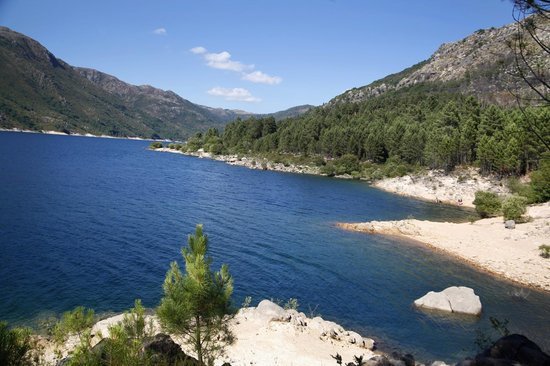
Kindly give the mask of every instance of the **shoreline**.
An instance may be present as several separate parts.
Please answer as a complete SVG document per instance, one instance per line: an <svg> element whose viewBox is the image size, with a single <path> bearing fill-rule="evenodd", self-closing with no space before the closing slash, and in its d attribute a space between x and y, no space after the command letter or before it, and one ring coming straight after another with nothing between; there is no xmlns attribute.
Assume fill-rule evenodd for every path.
<svg viewBox="0 0 550 366"><path fill-rule="evenodd" d="M408 175L392 178L385 178L373 182L362 179L358 179L367 183L372 187L390 193L418 200L470 209L475 208L473 203L476 191L480 190L489 191L502 195L509 195L509 190L500 183L495 185L490 179L480 175L475 168L464 168L448 174L440 170L429 170L424 174ZM260 170L270 170L280 172L328 176L320 173L320 168L304 165L284 164L271 162L264 158L244 156L240 158L236 155L214 155L210 153L201 151L193 152L185 152L164 147L150 150L160 152L172 153L201 158L205 158L223 162L230 165L241 166L251 169ZM344 179L355 179L350 175L337 175L331 178Z"/></svg>
<svg viewBox="0 0 550 366"><path fill-rule="evenodd" d="M517 225L515 229L505 229L502 217L479 220L473 223L444 223L410 219L394 221L375 221L360 223L339 223L335 225L342 229L366 233L392 236L401 239L411 240L435 250L451 256L476 268L493 275L500 279L506 280L544 292L550 292L550 260L542 258L540 254L539 245L546 244L550 235L550 202L528 207L528 215L532 217L532 221Z"/></svg>
<svg viewBox="0 0 550 366"><path fill-rule="evenodd" d="M476 191L489 191L501 195L506 195L510 194L509 189L503 186L502 182L495 183L487 177L481 176L475 168L459 168L452 172L447 174L440 170L429 170L425 175L406 175L401 177L387 178L373 182L372 186L385 191L407 197L445 204L454 205L470 208L475 208L474 201Z"/></svg>
<svg viewBox="0 0 550 366"><path fill-rule="evenodd" d="M159 140L149 139L138 137L120 137L105 135L96 135L88 133L84 134L76 133L68 134L63 132L50 130L39 130L41 131L19 129L15 128L12 129L0 128L0 132L28 133L32 134L53 135L64 136L87 137L95 138L114 139L128 140L145 141L156 141L169 142L169 140Z"/></svg>
<svg viewBox="0 0 550 366"><path fill-rule="evenodd" d="M308 317L302 312L291 309L285 309L270 301L264 300L255 307L245 307L240 309L228 323L231 330L235 336L234 342L226 347L225 353L217 358L214 364L220 366L227 362L234 366L254 365L258 366L285 365L328 365L337 364L331 356L339 353L347 363L352 361L354 356L363 356L366 360L377 356L392 357L382 352L374 351L376 342L353 331L345 329L337 323L318 317ZM123 320L124 314L118 314L96 321L91 330L92 337L91 345L94 346L109 335L109 327ZM39 337L44 353L44 360L47 365L55 365L60 361L55 352L56 346L52 340L46 337ZM60 348L62 359L72 352L78 343L77 335L72 335ZM146 322L152 324L152 334L164 333L156 315L146 315ZM182 337L169 334L187 355L196 356L192 348L184 342Z"/></svg>

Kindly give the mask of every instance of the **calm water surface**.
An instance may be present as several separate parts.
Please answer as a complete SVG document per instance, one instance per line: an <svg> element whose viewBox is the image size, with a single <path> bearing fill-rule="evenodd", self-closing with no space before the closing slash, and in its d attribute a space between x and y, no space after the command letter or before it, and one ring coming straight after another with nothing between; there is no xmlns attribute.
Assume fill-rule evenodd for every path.
<svg viewBox="0 0 550 366"><path fill-rule="evenodd" d="M135 298L141 298L147 307L156 307L162 294L161 286L170 261L181 260L180 249L197 223L204 223L216 269L223 262L228 263L235 280L235 302L238 306L245 296L252 296L254 304L264 298L298 298L303 312L313 312L378 340L382 349L412 352L423 360L443 359L452 361L475 352L476 330L488 327L489 316L510 320L509 330L525 333L549 351L550 295L518 287L496 279L417 245L386 238L342 231L334 227L334 222L401 219L411 216L421 219L462 220L468 213L452 208L395 196L371 188L365 183L320 177L249 170L213 161L147 151L148 142L14 133L0 133L0 318L16 324L35 324L37 320L82 305L93 308L98 312L120 311L131 307ZM440 318L420 313L411 306L412 301L431 290L439 290L452 285L473 287L484 305L483 316L478 320ZM519 291L527 298L513 297Z"/></svg>

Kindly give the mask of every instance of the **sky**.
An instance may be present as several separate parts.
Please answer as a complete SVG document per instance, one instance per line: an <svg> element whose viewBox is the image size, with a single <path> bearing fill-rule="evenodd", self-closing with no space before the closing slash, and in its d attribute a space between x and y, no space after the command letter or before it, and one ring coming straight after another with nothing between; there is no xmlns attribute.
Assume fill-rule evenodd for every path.
<svg viewBox="0 0 550 366"><path fill-rule="evenodd" d="M184 0L0 0L0 24L37 40L59 58L74 66L89 67L113 75L126 82L138 85L148 84L161 89L171 90L194 103L214 107L245 110L256 113L269 113L304 104L321 105L348 89L364 85L429 58L441 44L459 40L482 28L498 27L512 22L512 1L506 0Z"/></svg>

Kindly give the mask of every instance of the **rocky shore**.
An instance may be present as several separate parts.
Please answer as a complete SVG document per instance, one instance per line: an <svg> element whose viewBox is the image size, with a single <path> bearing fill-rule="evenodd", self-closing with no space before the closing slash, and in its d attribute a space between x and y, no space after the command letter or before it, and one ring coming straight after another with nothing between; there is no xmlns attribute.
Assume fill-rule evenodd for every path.
<svg viewBox="0 0 550 366"><path fill-rule="evenodd" d="M288 366L334 365L397 366L449 366L443 361L434 361L426 364L417 362L411 354L404 355L394 352L390 355L377 352L374 340L362 336L355 332L347 330L333 322L325 320L318 316L311 318L293 309L285 309L268 300L262 300L257 307L246 307L241 309L230 320L230 327L235 339L214 362L214 366ZM502 338L474 357L465 359L456 365L460 366L505 365L550 365L550 357L534 343L522 335L512 334ZM171 364L182 358L187 359L189 365L198 365L193 351L180 337L163 333L155 316L150 315L145 318L146 324L150 323L149 335L143 343L142 350L161 356ZM72 335L61 348L56 348L53 342L47 339L41 339L40 344L45 353L41 364L55 366L65 364L78 342L78 336ZM124 313L96 322L91 331L91 341L94 351L101 352L101 342L110 337L109 328L122 321Z"/></svg>
<svg viewBox="0 0 550 366"><path fill-rule="evenodd" d="M402 177L388 178L373 182L373 186L388 192L418 199L447 204L457 205L461 205L465 207L475 207L473 203L476 191L488 191L502 195L509 194L509 191L502 182L496 182L492 179L482 176L473 168L460 169L448 174L440 170L433 170L429 171L424 175L406 175Z"/></svg>
<svg viewBox="0 0 550 366"><path fill-rule="evenodd" d="M427 201L473 208L473 203L475 196L475 192L479 190L492 192L503 195L509 194L509 191L502 182L495 182L489 178L481 176L474 168L460 169L449 174L439 170L428 171L424 174L406 175L402 177L386 178L370 183L374 187L391 193ZM183 152L179 150L167 148L159 148L152 151L175 153L202 158L206 158L224 162L231 165L246 167L250 169L265 170L302 174L322 175L320 168L315 166L274 163L264 158L252 157L240 157L236 155L214 155L200 150L196 152ZM353 179L351 175L336 175L335 178L341 179Z"/></svg>
<svg viewBox="0 0 550 366"><path fill-rule="evenodd" d="M460 223L434 222L410 219L395 221L374 221L362 223L339 223L338 226L344 229L374 234L392 235L403 238L415 240L454 256L475 266L498 276L518 283L550 292L550 260L540 256L539 245L549 245L550 231L550 202L528 207L527 215L531 218L529 222L515 225L515 229L506 229L502 217L485 219L470 223Z"/></svg>
<svg viewBox="0 0 550 366"><path fill-rule="evenodd" d="M319 167L313 167L306 165L299 165L278 163L272 162L264 158L252 157L240 157L237 155L216 155L200 150L196 152L183 152L179 150L167 148L158 148L152 150L155 151L173 153L201 158L205 158L214 160L224 162L230 165L239 166L257 170L269 170L282 172L302 174L321 175ZM344 176L338 176L341 178L347 178Z"/></svg>
<svg viewBox="0 0 550 366"><path fill-rule="evenodd" d="M251 365L262 366L285 365L337 365L333 356L339 354L345 362L352 362L355 356L362 356L364 360L382 356L374 353L375 343L373 339L363 337L355 332L347 330L333 322L325 320L320 317L309 318L305 314L292 309L285 309L268 300L264 300L256 307L241 308L230 321L230 328L235 336L234 342L227 347L224 354L214 364L218 366L228 363L233 366L247 366ZM61 357L56 357L54 344L46 340L41 341L45 352L45 360L48 365L55 365L74 350L78 342L78 338L72 335L61 348ZM100 321L92 329L92 346L96 345L104 338L109 337L109 327L123 320L123 313ZM194 356L194 352L179 337L171 336L172 340L178 344L186 355ZM153 323L153 335L162 332L155 316L147 316L147 320Z"/></svg>

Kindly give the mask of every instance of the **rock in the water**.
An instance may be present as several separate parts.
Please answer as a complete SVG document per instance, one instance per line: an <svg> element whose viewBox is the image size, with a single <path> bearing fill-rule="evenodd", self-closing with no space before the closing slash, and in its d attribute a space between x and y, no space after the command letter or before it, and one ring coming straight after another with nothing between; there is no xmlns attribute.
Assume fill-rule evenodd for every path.
<svg viewBox="0 0 550 366"><path fill-rule="evenodd" d="M542 351L540 347L523 335L513 334L501 338L490 347L476 356L474 365L478 366L485 365L514 365L519 363L524 366L550 366L550 356Z"/></svg>
<svg viewBox="0 0 550 366"><path fill-rule="evenodd" d="M437 292L431 291L422 297L414 301L414 305L420 308L429 309L434 309L448 312L452 312L452 309L448 300L446 296L441 292Z"/></svg>
<svg viewBox="0 0 550 366"><path fill-rule="evenodd" d="M461 287L452 286L440 292L435 292L431 291L424 296L414 301L414 305L423 309L438 310L448 312L475 315L481 314L482 307L479 296L475 295L474 290L470 288L459 286Z"/></svg>
<svg viewBox="0 0 550 366"><path fill-rule="evenodd" d="M508 229L515 229L515 221L513 220L508 220L506 221L505 222L505 228Z"/></svg>

